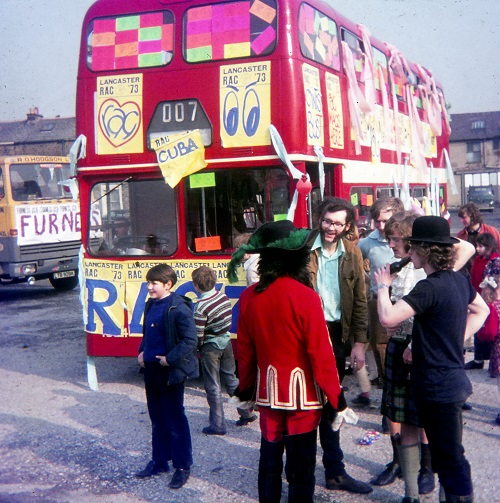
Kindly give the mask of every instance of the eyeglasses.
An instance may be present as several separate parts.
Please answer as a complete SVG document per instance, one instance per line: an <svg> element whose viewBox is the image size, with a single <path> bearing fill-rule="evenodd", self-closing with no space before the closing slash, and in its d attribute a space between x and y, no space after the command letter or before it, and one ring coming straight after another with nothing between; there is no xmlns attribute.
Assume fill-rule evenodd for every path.
<svg viewBox="0 0 500 503"><path fill-rule="evenodd" d="M346 223L335 222L329 219L323 218L322 219L322 224L327 228L329 228L333 226L335 228L341 229L345 227L346 225Z"/></svg>

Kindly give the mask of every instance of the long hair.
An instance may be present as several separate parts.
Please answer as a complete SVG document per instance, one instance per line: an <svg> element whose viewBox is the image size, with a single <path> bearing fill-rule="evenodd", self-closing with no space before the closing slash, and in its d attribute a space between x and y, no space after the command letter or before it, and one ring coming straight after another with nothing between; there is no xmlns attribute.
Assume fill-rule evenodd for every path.
<svg viewBox="0 0 500 503"><path fill-rule="evenodd" d="M416 243L411 243L411 248L432 267L436 270L453 270L456 259L456 251L453 245L443 245L428 243Z"/></svg>
<svg viewBox="0 0 500 503"><path fill-rule="evenodd" d="M259 293L262 292L277 279L284 276L287 276L313 289L308 268L310 253L309 248L304 247L300 249L292 251L272 249L263 250L260 254L260 259L258 268L259 278L259 283L255 286L255 291Z"/></svg>
<svg viewBox="0 0 500 503"><path fill-rule="evenodd" d="M458 211L458 217L463 217L467 215L469 216L472 224L483 224L483 217L479 209L475 203L470 202L461 206Z"/></svg>

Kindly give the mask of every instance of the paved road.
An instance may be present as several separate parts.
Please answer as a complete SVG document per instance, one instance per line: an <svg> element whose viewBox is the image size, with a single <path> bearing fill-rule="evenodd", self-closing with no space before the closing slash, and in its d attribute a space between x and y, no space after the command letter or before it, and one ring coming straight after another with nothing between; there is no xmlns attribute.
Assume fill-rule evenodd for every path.
<svg viewBox="0 0 500 503"><path fill-rule="evenodd" d="M168 474L141 482L132 475L149 460L150 425L146 409L142 381L135 360L130 358L98 358L96 364L101 391L93 392L87 387L85 346L78 292L56 292L46 280L31 287L24 285L0 286L0 480L0 503L140 503L145 502L216 503L257 501L256 481L260 433L257 422L242 429L235 426L236 412L227 405L228 433L225 437L209 437L200 433L207 420L207 404L199 381L191 383L186 393L186 406L192 430L195 459L192 477L187 485L177 492L167 489ZM475 392L470 401L474 409L464 414L464 442L472 467L477 503L499 501L500 483L498 456L500 449L500 428L492 422L500 408L500 397L494 380L484 370L469 372ZM390 441L386 435L368 447L357 444L367 431L380 429L380 390L374 390L374 407L359 411L360 420L357 426L343 428L342 441L349 473L366 481L382 470L390 455ZM377 488L368 496L355 496L344 492L334 493L325 490L320 448L318 454L316 498L318 502L339 501L346 503L375 502L399 503L403 494L402 480L386 488ZM359 393L354 378L346 377L348 402ZM500 211L485 215L486 222L498 226ZM461 228L455 211L451 222L453 234ZM422 502L438 501L435 493L421 498Z"/></svg>

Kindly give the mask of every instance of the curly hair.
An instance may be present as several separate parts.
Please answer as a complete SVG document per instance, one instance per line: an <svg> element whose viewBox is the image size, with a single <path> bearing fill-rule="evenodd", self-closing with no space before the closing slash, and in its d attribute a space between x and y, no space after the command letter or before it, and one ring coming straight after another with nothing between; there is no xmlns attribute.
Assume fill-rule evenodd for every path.
<svg viewBox="0 0 500 503"><path fill-rule="evenodd" d="M255 291L259 293L262 292L277 279L284 276L288 276L309 287L313 288L308 267L310 252L309 248L305 247L298 250L293 251L266 249L260 253L260 259L258 267L259 279L259 283L255 286Z"/></svg>
<svg viewBox="0 0 500 503"><path fill-rule="evenodd" d="M427 261L428 264L436 270L452 270L456 261L456 251L453 245L445 245L429 243L416 243L414 242L410 244L413 251L421 258Z"/></svg>
<svg viewBox="0 0 500 503"><path fill-rule="evenodd" d="M419 215L412 211L402 211L393 215L387 222L384 229L385 236L388 241L395 231L399 232L403 238L412 236L412 227L413 223ZM407 253L410 247L409 242L404 241L404 248Z"/></svg>
<svg viewBox="0 0 500 503"><path fill-rule="evenodd" d="M474 203L470 202L461 206L458 211L458 217L461 218L468 215L471 220L471 224L483 224L483 217L478 207Z"/></svg>

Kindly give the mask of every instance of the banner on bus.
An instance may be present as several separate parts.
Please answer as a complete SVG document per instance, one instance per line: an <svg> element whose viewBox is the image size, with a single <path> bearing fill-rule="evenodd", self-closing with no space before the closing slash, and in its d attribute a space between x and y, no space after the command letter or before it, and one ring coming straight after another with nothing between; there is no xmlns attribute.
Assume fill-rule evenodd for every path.
<svg viewBox="0 0 500 503"><path fill-rule="evenodd" d="M147 270L160 263L168 263L176 272L178 280L172 290L181 295L185 295L196 302L197 295L192 283L191 275L194 270L202 265L210 267L215 270L217 278L216 289L221 290L229 297L233 306L233 325L230 330L235 333L238 309L237 301L246 284L243 268L239 269L239 283L232 285L228 285L227 272L227 261L208 260L204 261L189 260L175 261L118 261L83 259L81 266L80 277L82 278L81 291L81 299L83 307L85 331L92 334L101 334L107 337L141 337L144 306L148 296L146 278Z"/></svg>
<svg viewBox="0 0 500 503"><path fill-rule="evenodd" d="M165 136L157 139L155 149L158 161L161 171L166 183L173 188L179 183L182 178L203 169L207 164L205 160L205 150L200 132L198 129L185 134L181 134Z"/></svg>

